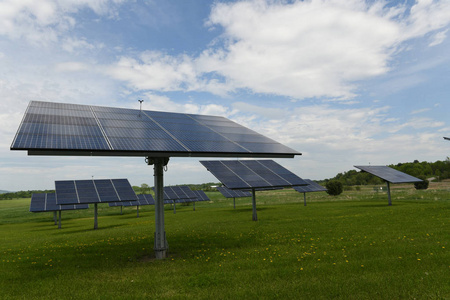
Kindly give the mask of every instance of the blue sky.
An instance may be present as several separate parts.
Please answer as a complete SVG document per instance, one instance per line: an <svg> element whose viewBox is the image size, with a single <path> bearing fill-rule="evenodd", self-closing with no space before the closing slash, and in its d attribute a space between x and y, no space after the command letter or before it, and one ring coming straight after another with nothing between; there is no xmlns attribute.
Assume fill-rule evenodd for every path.
<svg viewBox="0 0 450 300"><path fill-rule="evenodd" d="M144 99L144 109L219 115L224 116L295 149L304 154L293 159L276 160L303 178L322 179L353 169L353 165L384 165L401 162L445 160L450 153L450 144L441 137L450 135L448 113L450 109L450 2L437 0L405 1L320 0L300 1L251 0L247 1L202 1L48 0L34 1L2 0L0 6L0 190L52 189L56 179L128 178L133 185L153 184L152 168L146 165L143 158L28 157L25 151L13 151L9 149L28 102L34 100L138 108L138 99ZM164 184L200 183L217 180L193 158L171 158Z"/></svg>

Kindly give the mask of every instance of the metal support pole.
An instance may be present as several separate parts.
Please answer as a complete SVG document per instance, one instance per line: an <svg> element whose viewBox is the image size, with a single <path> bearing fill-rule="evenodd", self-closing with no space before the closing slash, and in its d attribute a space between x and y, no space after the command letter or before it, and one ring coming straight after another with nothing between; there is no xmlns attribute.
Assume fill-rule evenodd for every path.
<svg viewBox="0 0 450 300"><path fill-rule="evenodd" d="M58 229L61 229L61 210L59 210L59 218Z"/></svg>
<svg viewBox="0 0 450 300"><path fill-rule="evenodd" d="M195 212L195 200L193 203L193 209Z"/></svg>
<svg viewBox="0 0 450 300"><path fill-rule="evenodd" d="M233 200L234 210L236 207L235 202L235 198L233 198Z"/></svg>
<svg viewBox="0 0 450 300"><path fill-rule="evenodd" d="M173 201L173 211L175 215L176 213L176 204L174 199Z"/></svg>
<svg viewBox="0 0 450 300"><path fill-rule="evenodd" d="M54 221L54 225L57 225L57 213L58 212L54 211L53 216Z"/></svg>
<svg viewBox="0 0 450 300"><path fill-rule="evenodd" d="M302 193L304 194L304 206L307 206L306 201L306 193Z"/></svg>
<svg viewBox="0 0 450 300"><path fill-rule="evenodd" d="M253 221L257 221L257 217L256 204L255 189L253 187L252 189L252 198L253 214L252 219Z"/></svg>
<svg viewBox="0 0 450 300"><path fill-rule="evenodd" d="M391 206L392 204L391 199L390 188L390 184L387 180L386 183L387 181L387 185L388 201L388 205Z"/></svg>
<svg viewBox="0 0 450 300"><path fill-rule="evenodd" d="M94 203L94 229L97 229L98 228L97 215L98 217L97 203Z"/></svg>
<svg viewBox="0 0 450 300"><path fill-rule="evenodd" d="M139 205L137 205L137 216L139 219Z"/></svg>
<svg viewBox="0 0 450 300"><path fill-rule="evenodd" d="M164 226L164 194L163 173L164 165L167 165L169 158L147 158L147 163L150 165L154 164L154 176L155 198L155 222L154 247L155 255L156 259L163 259L167 257L168 244L166 238Z"/></svg>

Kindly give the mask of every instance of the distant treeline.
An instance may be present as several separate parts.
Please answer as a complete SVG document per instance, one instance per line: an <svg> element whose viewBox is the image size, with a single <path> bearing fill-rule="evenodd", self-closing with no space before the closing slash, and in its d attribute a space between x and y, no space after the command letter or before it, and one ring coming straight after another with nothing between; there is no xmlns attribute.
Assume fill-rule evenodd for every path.
<svg viewBox="0 0 450 300"><path fill-rule="evenodd" d="M56 191L52 190L28 190L28 191L8 192L9 193L0 194L0 200L9 200L23 198L31 198L31 195L34 193L53 193Z"/></svg>
<svg viewBox="0 0 450 300"><path fill-rule="evenodd" d="M403 163L399 163L396 165L388 165L397 170L418 178L425 179L431 179L434 181L438 181L450 178L450 159L448 156L445 161L427 162L419 162L417 159L413 162ZM347 186L360 185L372 185L383 184L384 181L375 176L368 173L354 170L351 170L343 173L339 173L333 178L323 180L319 183L325 184L329 181L336 180Z"/></svg>

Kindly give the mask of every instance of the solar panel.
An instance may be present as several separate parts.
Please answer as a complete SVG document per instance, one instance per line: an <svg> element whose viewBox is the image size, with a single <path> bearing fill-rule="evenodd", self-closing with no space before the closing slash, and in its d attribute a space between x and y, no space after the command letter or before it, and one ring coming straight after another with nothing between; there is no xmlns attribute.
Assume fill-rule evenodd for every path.
<svg viewBox="0 0 450 300"><path fill-rule="evenodd" d="M196 194L198 200L196 201L210 201L209 197L206 194L203 190L194 190L196 191L192 191Z"/></svg>
<svg viewBox="0 0 450 300"><path fill-rule="evenodd" d="M138 197L138 202L140 206L145 205L155 205L155 201L152 195L148 194L139 194Z"/></svg>
<svg viewBox="0 0 450 300"><path fill-rule="evenodd" d="M69 204L92 203L102 203L128 201L137 201L137 197L135 193L127 179L109 179L105 180L103 179L97 180L77 180L55 181L56 200L57 204L64 205Z"/></svg>
<svg viewBox="0 0 450 300"><path fill-rule="evenodd" d="M33 193L31 199L30 208L30 212L48 212L55 211L70 210L85 209L89 208L88 204L66 205L56 205L56 198L55 193Z"/></svg>
<svg viewBox="0 0 450 300"><path fill-rule="evenodd" d="M283 187L303 185L308 185L305 181L299 177L275 162L271 160L227 160L225 161L200 161L211 173L229 189L269 188L274 187Z"/></svg>
<svg viewBox="0 0 450 300"><path fill-rule="evenodd" d="M229 198L252 197L251 192L239 190L232 190L225 187L217 187L217 189L224 197Z"/></svg>
<svg viewBox="0 0 450 300"><path fill-rule="evenodd" d="M309 184L306 186L295 186L293 187L294 189L295 190L302 193L315 192L326 191L328 190L324 187L313 181L309 179L305 179L303 180Z"/></svg>
<svg viewBox="0 0 450 300"><path fill-rule="evenodd" d="M391 183L405 183L422 182L422 180L402 172L394 169L387 166L353 166L355 167L369 173L374 175L382 179Z"/></svg>
<svg viewBox="0 0 450 300"><path fill-rule="evenodd" d="M277 157L293 157L301 153L223 117L178 113L172 113L152 111L70 104L34 101L31 100L11 146L11 150L28 150L29 155L65 155L140 156L192 156Z"/></svg>
<svg viewBox="0 0 450 300"><path fill-rule="evenodd" d="M193 199L197 198L196 194L187 186L167 186L169 187L164 187L164 200L168 200Z"/></svg>

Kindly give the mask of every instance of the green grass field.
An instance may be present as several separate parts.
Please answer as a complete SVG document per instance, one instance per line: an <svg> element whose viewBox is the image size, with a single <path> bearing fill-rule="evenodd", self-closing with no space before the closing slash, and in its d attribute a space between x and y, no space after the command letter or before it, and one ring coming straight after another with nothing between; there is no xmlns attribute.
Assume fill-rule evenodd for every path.
<svg viewBox="0 0 450 300"><path fill-rule="evenodd" d="M233 199L226 200L218 193L209 193L212 202L196 203L196 212L189 206L178 205L176 215L168 205L165 214L166 232L169 244L169 259L153 260L154 207L141 207L139 219L134 208L124 208L122 216L119 208L110 208L106 205L99 205L99 230L93 230L93 209L62 213L62 230L54 225L52 213L29 213L29 199L0 201L0 299L141 299L145 298L204 299L275 299L318 299L322 298L363 299L450 299L450 183L430 183L430 189L416 192L412 185L392 186L392 206L388 207L386 193L375 193L372 187L363 187L361 191L346 191L338 197L331 197L324 193L307 193L307 207L303 206L303 194L288 190L257 192L258 222L252 222L251 198L236 199L237 208L233 209Z"/></svg>

